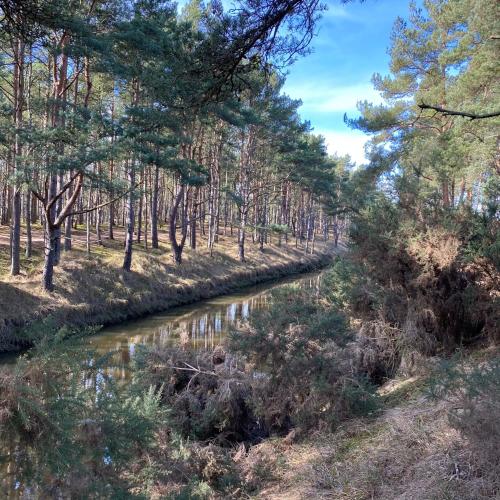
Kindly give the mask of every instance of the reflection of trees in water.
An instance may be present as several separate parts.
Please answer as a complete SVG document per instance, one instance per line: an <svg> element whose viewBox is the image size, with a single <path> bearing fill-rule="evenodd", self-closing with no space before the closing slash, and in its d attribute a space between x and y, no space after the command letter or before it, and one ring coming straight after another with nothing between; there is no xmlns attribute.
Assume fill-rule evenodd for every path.
<svg viewBox="0 0 500 500"><path fill-rule="evenodd" d="M108 375L121 379L127 379L127 368L134 354L137 345L178 346L188 349L212 349L221 343L231 328L240 322L247 320L251 312L266 307L269 301L269 289L259 294L244 300L236 301L226 305L208 304L208 309L201 307L190 314L177 318L166 319L164 323L146 333L123 337L117 340L111 345L106 345L106 349L116 351L111 365L107 371ZM317 275L300 281L300 287L310 289L314 292L319 290L321 275Z"/></svg>
<svg viewBox="0 0 500 500"><path fill-rule="evenodd" d="M187 319L170 321L161 326L158 330L159 338L154 334L143 339L144 343L162 345L162 346L179 344L182 346L197 349L210 349L221 343L231 326L235 325L238 321L247 319L251 311L255 310L264 306L267 302L267 296L261 295L239 303L232 303L222 308L207 312L201 315L194 315Z"/></svg>

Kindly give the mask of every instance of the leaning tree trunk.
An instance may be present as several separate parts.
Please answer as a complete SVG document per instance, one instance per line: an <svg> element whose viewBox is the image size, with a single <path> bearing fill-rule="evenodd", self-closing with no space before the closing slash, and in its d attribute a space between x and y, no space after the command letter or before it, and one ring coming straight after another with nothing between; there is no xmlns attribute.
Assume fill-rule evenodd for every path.
<svg viewBox="0 0 500 500"><path fill-rule="evenodd" d="M61 227L68 216L72 215L70 211L74 205L80 193L83 181L83 174L79 173L69 179L71 180L58 192L56 191L57 181L55 174L49 177L49 190L45 197L33 190L33 193L43 205L44 209L44 263L42 279L42 286L47 291L52 291L54 287L53 282L53 270L56 263L56 257L57 245L61 235ZM55 204L64 194L76 179L77 180L76 186L73 190L72 194L66 202L60 213L56 216Z"/></svg>
<svg viewBox="0 0 500 500"><path fill-rule="evenodd" d="M182 210L182 221L181 225L182 231L181 241L177 242L177 218L179 211L179 207L184 200L185 190L185 185L181 183L177 193L170 213L169 224L169 238L172 249L172 256L175 263L180 265L182 262L182 254L187 234L187 223L185 211L185 206Z"/></svg>

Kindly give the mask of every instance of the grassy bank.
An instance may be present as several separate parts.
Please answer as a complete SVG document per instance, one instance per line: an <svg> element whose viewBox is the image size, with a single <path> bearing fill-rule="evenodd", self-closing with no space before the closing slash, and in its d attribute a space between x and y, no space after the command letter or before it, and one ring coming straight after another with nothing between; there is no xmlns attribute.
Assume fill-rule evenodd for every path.
<svg viewBox="0 0 500 500"><path fill-rule="evenodd" d="M230 292L240 288L291 274L309 271L325 265L335 253L329 244L317 243L314 255L305 254L303 249L288 245L270 245L262 252L249 242L247 252L247 262L242 263L237 260L237 247L235 239L230 237L221 237L215 253L210 257L202 239L196 252L186 248L183 264L179 266L173 265L168 246L163 245L157 250L146 250L143 245L137 245L131 273L126 273L121 269L122 257L122 246L119 240L106 240L102 246L93 247L91 255L87 255L80 246L68 254L63 254L61 264L56 268L55 290L52 294L44 293L39 285L41 273L41 246L36 249L34 257L23 262L23 274L13 279L8 276L8 248L1 248L0 311L0 351L17 350L26 343L26 330L36 330L43 320L54 327L69 325L73 326L110 325L126 320Z"/></svg>
<svg viewBox="0 0 500 500"><path fill-rule="evenodd" d="M495 417L487 403L497 406L498 400L482 386L482 392L467 395L467 379L459 379L460 388L455 394L434 398L429 396L436 382L431 375L433 369L423 369L419 375L395 377L378 389L383 404L375 415L347 421L334 432L317 431L311 435L294 440L290 437L270 439L254 447L242 460L244 469L256 470L259 477L253 479L260 486L254 497L263 500L298 500L307 498L344 500L395 499L466 499L471 500L498 498L500 485L497 473L499 466L497 432L492 432L492 426L498 429ZM483 366L498 355L498 349L490 348L465 357L464 364L468 373L474 367Z"/></svg>

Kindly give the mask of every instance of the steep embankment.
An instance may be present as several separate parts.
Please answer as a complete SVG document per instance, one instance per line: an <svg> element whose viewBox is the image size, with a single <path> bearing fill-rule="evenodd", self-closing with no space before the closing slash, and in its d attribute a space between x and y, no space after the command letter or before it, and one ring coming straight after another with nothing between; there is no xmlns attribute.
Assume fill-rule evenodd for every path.
<svg viewBox="0 0 500 500"><path fill-rule="evenodd" d="M222 237L218 249L211 258L204 248L196 251L186 250L183 265L177 266L171 263L170 255L167 248L149 252L139 249L135 252L132 270L129 274L121 269L122 249L117 243L107 242L89 257L79 250L66 255L56 271L56 288L53 294L44 293L40 287L40 266L17 279L4 277L0 282L0 351L15 350L25 345L30 335L37 335L46 323L52 328L67 325L80 327L94 325L109 325L180 305L227 293L246 286L278 278L286 275L309 271L327 264L335 253L331 245L318 243L313 256L290 245L268 246L263 253L248 244L247 261L243 263L237 261L235 243L232 239Z"/></svg>

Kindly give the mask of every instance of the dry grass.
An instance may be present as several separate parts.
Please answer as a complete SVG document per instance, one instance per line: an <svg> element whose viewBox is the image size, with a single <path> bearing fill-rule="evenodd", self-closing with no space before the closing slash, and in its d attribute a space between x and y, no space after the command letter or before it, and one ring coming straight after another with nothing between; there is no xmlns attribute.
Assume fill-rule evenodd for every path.
<svg viewBox="0 0 500 500"><path fill-rule="evenodd" d="M5 235L0 240L0 309L0 351L18 347L20 343L16 333L30 323L36 326L43 318L51 318L55 326L68 324L77 326L110 324L187 303L225 293L238 288L296 272L306 271L324 264L334 252L330 245L319 243L315 255L306 255L302 249L287 245L279 246L269 245L263 253L249 241L247 247L247 262L241 264L237 258L237 245L234 238L221 236L214 255L210 257L203 239L199 240L199 248L195 251L186 247L183 264L177 267L172 261L169 246L162 244L159 250L146 250L143 245L135 245L132 269L130 273L123 272L121 268L123 253L122 241L118 239L113 241L105 240L103 246L93 246L90 257L76 245L76 249L67 254L63 253L61 263L55 270L55 290L53 294L44 293L40 287L41 275L40 244L34 258L23 264L22 275L14 278L8 277L8 250L5 246ZM161 241L167 237L162 233ZM82 238L77 231L76 236Z"/></svg>
<svg viewBox="0 0 500 500"><path fill-rule="evenodd" d="M452 400L432 402L421 396L425 381L421 376L407 379L393 380L379 390L386 400L386 410L375 419L363 419L347 422L333 434L320 433L302 442L287 446L282 439L269 444L275 455L284 457L284 464L274 464L274 479L265 483L256 498L271 500L317 499L356 500L378 499L383 500L475 500L496 498L500 495L499 468L499 443L490 443L489 450L494 450L495 460L490 457L486 463L482 452L467 433L463 433L450 419L450 414L457 402ZM491 414L488 421L492 422L497 418Z"/></svg>

